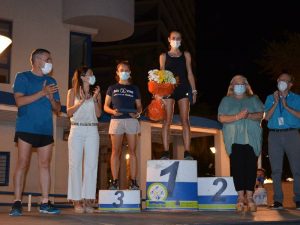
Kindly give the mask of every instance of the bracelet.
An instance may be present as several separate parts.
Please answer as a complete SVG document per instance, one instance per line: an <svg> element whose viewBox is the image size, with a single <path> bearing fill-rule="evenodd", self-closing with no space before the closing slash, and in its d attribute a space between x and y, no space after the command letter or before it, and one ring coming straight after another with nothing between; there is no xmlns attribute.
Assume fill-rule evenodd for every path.
<svg viewBox="0 0 300 225"><path fill-rule="evenodd" d="M136 115L137 113L136 119L140 118L142 112L137 112Z"/></svg>
<svg viewBox="0 0 300 225"><path fill-rule="evenodd" d="M237 121L238 120L237 115L236 113L235 115L235 120Z"/></svg>
<svg viewBox="0 0 300 225"><path fill-rule="evenodd" d="M195 88L193 91L192 89L192 94L193 94L197 95L198 93L198 92Z"/></svg>

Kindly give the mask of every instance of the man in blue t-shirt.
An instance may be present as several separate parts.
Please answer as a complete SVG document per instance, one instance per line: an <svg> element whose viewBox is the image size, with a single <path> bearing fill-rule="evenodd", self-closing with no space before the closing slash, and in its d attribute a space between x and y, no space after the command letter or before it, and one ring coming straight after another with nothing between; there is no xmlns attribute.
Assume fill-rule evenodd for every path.
<svg viewBox="0 0 300 225"><path fill-rule="evenodd" d="M18 112L16 122L16 126L15 141L18 146L18 158L14 175L14 184L15 200L10 213L11 216L18 216L22 215L22 205L21 201L23 188L27 169L29 165L32 147L37 148L38 157L40 184L42 191L42 197L39 209L40 213L55 214L60 213L60 210L55 208L51 203L48 198L50 186L50 166L53 142L53 125L52 112L58 113L61 107L57 84L54 78L48 75L52 69L52 59L49 51L44 49L35 49L31 55L31 63L32 67L31 71L27 71L17 74L15 80L13 87L15 101L18 108Z"/></svg>
<svg viewBox="0 0 300 225"><path fill-rule="evenodd" d="M274 204L272 205L272 209L282 209L283 195L281 184L281 180L283 163L284 152L287 155L294 180L294 200L296 204L296 209L300 210L300 142L299 132L300 124L300 96L290 91L293 84L293 78L290 74L282 73L278 78L277 91L267 97L265 105L265 118L268 122L269 133L268 140L268 148L272 173L274 196Z"/></svg>

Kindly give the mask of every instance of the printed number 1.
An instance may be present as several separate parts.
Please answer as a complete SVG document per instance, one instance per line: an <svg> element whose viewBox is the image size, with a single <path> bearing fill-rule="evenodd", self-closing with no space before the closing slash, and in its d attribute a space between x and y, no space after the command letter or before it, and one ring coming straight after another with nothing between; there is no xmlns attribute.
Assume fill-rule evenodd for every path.
<svg viewBox="0 0 300 225"><path fill-rule="evenodd" d="M169 196L173 196L172 195L175 185L176 178L179 165L179 161L176 161L168 167L162 170L161 171L160 176L163 176L169 173L170 173L168 182L167 186L168 194Z"/></svg>

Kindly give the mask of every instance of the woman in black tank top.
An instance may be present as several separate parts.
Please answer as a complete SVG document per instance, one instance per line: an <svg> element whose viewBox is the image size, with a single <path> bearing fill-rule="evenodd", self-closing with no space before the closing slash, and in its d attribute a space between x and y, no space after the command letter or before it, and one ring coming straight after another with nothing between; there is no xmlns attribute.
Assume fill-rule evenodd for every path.
<svg viewBox="0 0 300 225"><path fill-rule="evenodd" d="M164 152L161 159L169 159L170 157L169 147L170 127L173 117L175 100L178 104L181 121L183 129L183 139L185 151L184 154L184 158L189 160L193 159L190 153L190 143L191 137L190 133L189 114L190 106L189 97L190 93L189 90L192 89L192 94L193 104L196 102L197 90L196 91L195 81L191 66L191 57L190 53L186 51L182 52L179 48L181 43L181 33L177 31L172 31L169 36L168 40L170 44L170 50L166 53L161 54L159 58L160 66L160 70L168 70L173 72L174 76L179 78L179 83L176 87L172 95L168 98L164 100L165 107L166 113L166 117L163 123L162 132L162 136L164 148Z"/></svg>

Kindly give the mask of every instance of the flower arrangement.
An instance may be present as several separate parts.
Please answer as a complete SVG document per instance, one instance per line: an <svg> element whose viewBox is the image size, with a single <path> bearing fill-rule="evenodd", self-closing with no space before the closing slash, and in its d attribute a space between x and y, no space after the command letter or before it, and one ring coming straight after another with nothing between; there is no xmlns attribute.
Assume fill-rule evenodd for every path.
<svg viewBox="0 0 300 225"><path fill-rule="evenodd" d="M165 83L170 83L175 85L177 82L172 72L167 70L161 70L153 69L155 70L150 70L148 73L148 77L149 81L153 81L160 84Z"/></svg>
<svg viewBox="0 0 300 225"><path fill-rule="evenodd" d="M177 82L176 78L174 77L173 73L167 70L160 70L154 69L156 70L150 70L148 73L148 77L149 81L148 84L148 88L149 92L153 94L153 95L157 95L162 97L166 96L171 95L174 90L175 86Z"/></svg>
<svg viewBox="0 0 300 225"><path fill-rule="evenodd" d="M155 70L150 70L148 73L148 88L149 92L155 96L156 97L152 101L148 107L148 115L151 120L158 121L164 119L165 113L164 105L163 103L163 99L161 98L171 95L173 92L177 83L177 81L172 72L167 70L161 70L153 69Z"/></svg>

